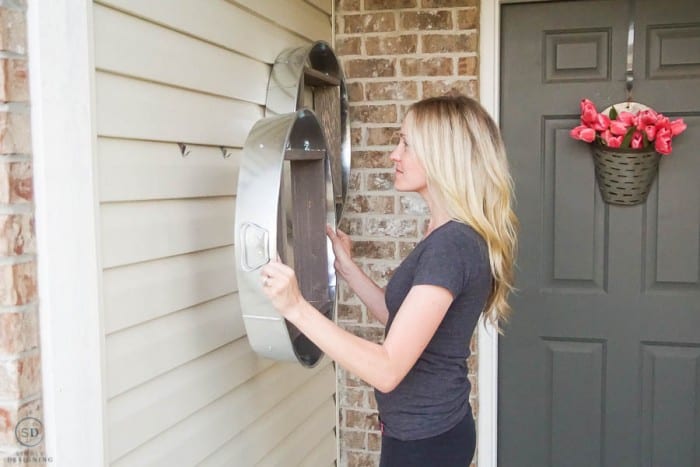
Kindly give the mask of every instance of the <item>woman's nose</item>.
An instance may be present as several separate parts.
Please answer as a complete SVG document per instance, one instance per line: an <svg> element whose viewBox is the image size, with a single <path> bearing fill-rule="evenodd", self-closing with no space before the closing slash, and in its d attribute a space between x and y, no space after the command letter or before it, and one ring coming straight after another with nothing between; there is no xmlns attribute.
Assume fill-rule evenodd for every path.
<svg viewBox="0 0 700 467"><path fill-rule="evenodd" d="M399 161L400 159L398 148L398 145L390 154L389 156L390 160L395 161Z"/></svg>

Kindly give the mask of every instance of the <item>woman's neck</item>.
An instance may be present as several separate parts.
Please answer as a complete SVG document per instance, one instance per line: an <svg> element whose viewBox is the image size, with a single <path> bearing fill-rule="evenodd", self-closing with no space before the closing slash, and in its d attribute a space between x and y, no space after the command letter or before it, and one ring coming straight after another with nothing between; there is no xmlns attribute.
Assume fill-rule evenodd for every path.
<svg viewBox="0 0 700 467"><path fill-rule="evenodd" d="M423 194L423 197L427 204L430 212L430 220L426 231L425 236L429 235L432 231L451 220L451 218L444 206L438 204L432 197L427 194Z"/></svg>

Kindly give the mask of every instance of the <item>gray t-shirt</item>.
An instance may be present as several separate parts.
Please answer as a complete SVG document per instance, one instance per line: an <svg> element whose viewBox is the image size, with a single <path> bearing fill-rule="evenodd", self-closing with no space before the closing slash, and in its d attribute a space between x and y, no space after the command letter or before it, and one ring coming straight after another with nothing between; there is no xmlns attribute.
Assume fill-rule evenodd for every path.
<svg viewBox="0 0 700 467"><path fill-rule="evenodd" d="M469 411L470 384L467 378L466 360L470 353L469 349L470 339L491 290L492 278L486 244L482 237L469 226L459 222L451 221L440 226L421 241L396 270L386 288L385 298L389 314L386 329L387 334L402 303L412 286L429 284L444 287L450 291L454 299L431 341L407 375L393 391L386 393L374 390L385 435L402 440L421 439L438 435L454 427Z"/></svg>

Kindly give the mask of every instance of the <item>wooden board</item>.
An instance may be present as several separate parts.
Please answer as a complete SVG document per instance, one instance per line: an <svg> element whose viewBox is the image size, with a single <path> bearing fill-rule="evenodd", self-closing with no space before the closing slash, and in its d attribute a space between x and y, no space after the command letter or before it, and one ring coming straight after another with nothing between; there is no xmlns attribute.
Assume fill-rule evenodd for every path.
<svg viewBox="0 0 700 467"><path fill-rule="evenodd" d="M210 0L205 3L199 0L100 0L98 4L107 5L153 22L242 54L271 65L283 49L310 44L310 40L258 16L232 3L221 0ZM325 34L330 35L330 23Z"/></svg>
<svg viewBox="0 0 700 467"><path fill-rule="evenodd" d="M330 43L332 39L331 34L331 21L328 15L305 2L300 0L228 0L232 3L241 5L255 12L274 23L286 29L296 33L312 41L324 40Z"/></svg>
<svg viewBox="0 0 700 467"><path fill-rule="evenodd" d="M223 196L232 196L236 193L242 150L225 148L226 158L221 148L189 144L186 148L190 155L183 156L177 144L105 138L98 138L98 160L99 194L101 202L111 201L147 200Z"/></svg>
<svg viewBox="0 0 700 467"><path fill-rule="evenodd" d="M259 461L256 465L265 466L277 466L282 467L299 465L305 457L313 452L316 446L310 445L309 440L323 440L329 433L333 434L333 430L329 430L329 425L334 428L336 406L333 398L327 398L319 407L315 408L311 415L298 426Z"/></svg>
<svg viewBox="0 0 700 467"><path fill-rule="evenodd" d="M327 384L328 380L333 378L333 370L332 365L327 365L318 375L308 381L293 392L282 402L253 423L199 465L205 467L240 465L251 466L255 465L280 442L292 434L303 425L303 421L312 417L316 412L321 410L323 402L331 399L333 388ZM333 430L335 422L335 416L333 412L322 411L323 417L319 417L315 420L321 429L329 432ZM287 466L296 465L288 461Z"/></svg>
<svg viewBox="0 0 700 467"><path fill-rule="evenodd" d="M332 13L332 0L304 0L308 3L320 9L329 15L333 14Z"/></svg>
<svg viewBox="0 0 700 467"><path fill-rule="evenodd" d="M195 412L227 394L273 365L272 361L260 358L252 351L246 338L241 338L234 342L221 347L195 360L189 362L159 377L149 381L108 401L107 410L109 452L111 459L119 458L149 439L191 416Z"/></svg>
<svg viewBox="0 0 700 467"><path fill-rule="evenodd" d="M127 203L113 203L103 204L101 210L102 259L103 267L107 268L230 245L234 242L235 198L230 197L151 201Z"/></svg>
<svg viewBox="0 0 700 467"><path fill-rule="evenodd" d="M185 363L200 357L243 336L245 332L236 295L228 295L221 298L177 312L107 336L106 341L107 397L113 397L167 372Z"/></svg>
<svg viewBox="0 0 700 467"><path fill-rule="evenodd" d="M107 7L96 5L94 9L95 53L95 65L98 70L112 72L164 84L264 105L266 97L268 77L272 68L265 63L176 31Z"/></svg>
<svg viewBox="0 0 700 467"><path fill-rule="evenodd" d="M334 461L337 459L338 446L337 445L337 440L333 432L325 436L307 455L300 463L298 467L312 467L323 466L323 465L332 467L336 465Z"/></svg>
<svg viewBox="0 0 700 467"><path fill-rule="evenodd" d="M168 314L195 305L236 292L237 286L234 259L234 248L230 246L154 260L105 270L102 277L105 333L109 334Z"/></svg>
<svg viewBox="0 0 700 467"><path fill-rule="evenodd" d="M96 72L96 122L98 135L122 138L201 144L217 146L242 147L249 131L255 122L263 116L263 108L259 105L227 98L209 95L111 74L103 72Z"/></svg>
<svg viewBox="0 0 700 467"><path fill-rule="evenodd" d="M325 368L325 365L310 370L304 369L295 364L278 363L192 415L182 422L161 433L117 460L112 465L116 467L149 467L183 465L196 465L240 433L257 420L261 419L273 408L296 392L304 384ZM325 382L329 386L334 386L334 380Z"/></svg>

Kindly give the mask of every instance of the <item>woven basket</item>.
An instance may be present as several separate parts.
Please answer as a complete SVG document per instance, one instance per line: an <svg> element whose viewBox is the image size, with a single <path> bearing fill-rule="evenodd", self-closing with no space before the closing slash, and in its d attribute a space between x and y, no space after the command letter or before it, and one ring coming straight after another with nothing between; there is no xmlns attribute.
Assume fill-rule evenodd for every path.
<svg viewBox="0 0 700 467"><path fill-rule="evenodd" d="M638 149L626 149L605 147L598 144L591 144L595 166L595 172L601 194L604 201L610 204L630 206L642 203L646 200L647 196L658 170L658 165L661 155L652 148Z"/></svg>

